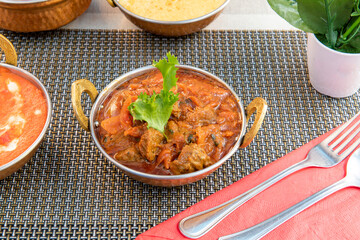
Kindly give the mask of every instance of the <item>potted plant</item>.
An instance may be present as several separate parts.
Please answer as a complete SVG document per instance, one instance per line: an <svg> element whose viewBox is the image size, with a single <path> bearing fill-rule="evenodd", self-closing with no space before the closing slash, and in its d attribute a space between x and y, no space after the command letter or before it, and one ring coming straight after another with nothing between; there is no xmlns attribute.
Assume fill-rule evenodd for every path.
<svg viewBox="0 0 360 240"><path fill-rule="evenodd" d="M308 43L307 50L308 66L310 81L314 88L321 93L329 96L338 98L350 96L356 92L360 87L360 0L268 0L269 4L275 12L295 27L308 33Z"/></svg>

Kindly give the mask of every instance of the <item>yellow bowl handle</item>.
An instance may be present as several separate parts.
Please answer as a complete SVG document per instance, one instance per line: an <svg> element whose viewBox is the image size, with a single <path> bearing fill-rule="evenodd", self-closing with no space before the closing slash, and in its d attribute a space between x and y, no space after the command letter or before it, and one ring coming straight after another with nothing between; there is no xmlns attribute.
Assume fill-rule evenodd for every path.
<svg viewBox="0 0 360 240"><path fill-rule="evenodd" d="M82 108L81 103L82 94L83 92L87 93L90 97L91 101L94 102L98 94L98 92L94 85L88 80L83 79L73 82L71 88L71 99L74 112L76 117L80 124L80 125L84 130L89 131L89 122L88 117L86 117Z"/></svg>
<svg viewBox="0 0 360 240"><path fill-rule="evenodd" d="M116 6L113 0L107 0L107 1L111 7L112 6L114 9Z"/></svg>
<svg viewBox="0 0 360 240"><path fill-rule="evenodd" d="M260 128L262 124L266 114L267 108L268 106L266 101L262 98L257 97L259 98L256 98L247 106L246 111L246 121L248 122L251 116L256 112L255 120L252 126L249 131L249 132L246 133L244 137L241 145L240 148L244 148L250 144L253 139L254 139Z"/></svg>
<svg viewBox="0 0 360 240"><path fill-rule="evenodd" d="M10 41L4 36L0 34L0 49L2 49L4 51L5 55L5 62L8 64L16 66L17 64L17 56L16 51L14 47Z"/></svg>

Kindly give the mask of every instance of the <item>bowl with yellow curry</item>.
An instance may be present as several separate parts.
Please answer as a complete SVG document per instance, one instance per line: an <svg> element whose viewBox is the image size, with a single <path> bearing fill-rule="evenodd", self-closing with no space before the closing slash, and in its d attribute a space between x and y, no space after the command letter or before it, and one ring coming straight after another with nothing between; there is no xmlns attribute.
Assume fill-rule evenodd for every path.
<svg viewBox="0 0 360 240"><path fill-rule="evenodd" d="M180 36L190 34L199 31L211 23L223 10L230 0L155 0L151 1L145 0L107 0L111 6L119 8L123 13L132 23L146 31L159 35L168 36Z"/></svg>

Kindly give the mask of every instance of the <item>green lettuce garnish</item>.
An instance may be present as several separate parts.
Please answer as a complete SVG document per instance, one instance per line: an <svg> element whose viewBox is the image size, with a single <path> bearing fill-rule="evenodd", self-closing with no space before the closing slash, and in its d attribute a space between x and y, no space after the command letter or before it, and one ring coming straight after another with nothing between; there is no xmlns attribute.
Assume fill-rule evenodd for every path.
<svg viewBox="0 0 360 240"><path fill-rule="evenodd" d="M171 115L174 103L178 101L178 95L169 90L176 86L177 79L176 76L176 71L179 69L174 66L179 64L177 58L169 52L167 54L168 62L165 58L157 62L153 61L153 66L159 69L162 74L163 78L163 88L159 94L154 93L150 96L145 93L141 93L136 101L131 104L128 108L135 121L136 120L146 121L148 123L147 128L153 128L159 131L164 134L164 130L167 123Z"/></svg>

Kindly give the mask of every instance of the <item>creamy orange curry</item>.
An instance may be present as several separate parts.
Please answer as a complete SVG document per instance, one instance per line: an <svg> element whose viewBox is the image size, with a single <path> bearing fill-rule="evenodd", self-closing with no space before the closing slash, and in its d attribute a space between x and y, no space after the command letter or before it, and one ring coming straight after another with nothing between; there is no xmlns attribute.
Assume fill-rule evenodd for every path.
<svg viewBox="0 0 360 240"><path fill-rule="evenodd" d="M41 132L45 124L47 115L47 104L41 90L27 80L13 73L7 69L0 66L0 101L1 105L0 110L0 165L6 164L17 157L27 149L37 138Z"/></svg>
<svg viewBox="0 0 360 240"><path fill-rule="evenodd" d="M154 174L165 175L190 173L207 167L215 163L227 153L237 140L241 131L242 121L237 100L225 86L203 75L189 70L179 69L177 73L177 88L173 88L172 92L179 93L179 99L174 105L171 116L165 129L165 136L160 132L152 128L147 129L147 123L138 120L134 121L128 109L129 105L136 100L138 95L143 92L150 95L154 92L159 93L162 88L163 80L161 74L157 69L128 81L110 94L103 103L103 107L98 112L96 118L100 125L96 131L97 138L107 153L122 164L139 171Z"/></svg>

